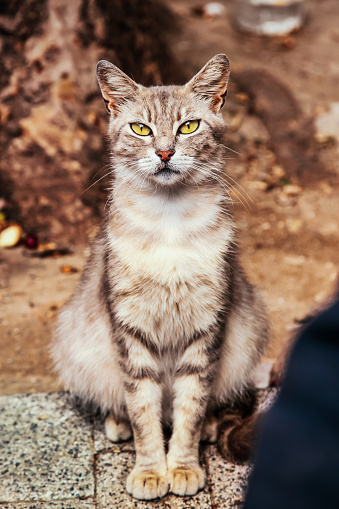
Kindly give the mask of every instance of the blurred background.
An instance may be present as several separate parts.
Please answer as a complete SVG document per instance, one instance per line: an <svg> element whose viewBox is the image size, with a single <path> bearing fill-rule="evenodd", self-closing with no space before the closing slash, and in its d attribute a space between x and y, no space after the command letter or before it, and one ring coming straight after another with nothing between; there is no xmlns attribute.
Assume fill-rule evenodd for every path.
<svg viewBox="0 0 339 509"><path fill-rule="evenodd" d="M244 265L250 280L261 288L269 309L272 333L269 355L277 366L281 363L298 323L309 313L324 305L334 288L338 272L339 208L339 58L339 3L335 0L259 0L223 0L219 2L203 2L196 0L16 0L0 0L0 151L0 394L57 390L58 386L49 361L48 346L55 316L75 287L89 252L88 243L97 230L107 197L109 182L109 170L105 135L108 118L96 81L95 70L98 59L108 59L143 85L184 83L217 53L226 53L231 63L231 80L223 114L228 127L224 142L230 149L226 169L235 186L231 192ZM299 24L265 35L257 34L267 31L267 20L279 3L291 4ZM259 3L266 13L246 26L246 13Z"/></svg>

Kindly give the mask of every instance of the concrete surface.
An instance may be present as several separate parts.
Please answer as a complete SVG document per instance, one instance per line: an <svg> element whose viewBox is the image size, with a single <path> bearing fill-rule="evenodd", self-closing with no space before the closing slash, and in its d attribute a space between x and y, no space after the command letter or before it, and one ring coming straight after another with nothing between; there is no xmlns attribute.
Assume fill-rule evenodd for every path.
<svg viewBox="0 0 339 509"><path fill-rule="evenodd" d="M115 445L105 437L102 419L79 407L76 401L64 392L5 396L0 398L0 509L7 509L136 509L146 508L161 509L205 509L240 508L249 473L249 466L238 466L224 462L214 445L210 445L202 448L202 462L207 471L207 486L194 497L179 497L168 495L162 499L150 502L142 502L132 499L125 491L126 476L133 466L135 455L133 441Z"/></svg>

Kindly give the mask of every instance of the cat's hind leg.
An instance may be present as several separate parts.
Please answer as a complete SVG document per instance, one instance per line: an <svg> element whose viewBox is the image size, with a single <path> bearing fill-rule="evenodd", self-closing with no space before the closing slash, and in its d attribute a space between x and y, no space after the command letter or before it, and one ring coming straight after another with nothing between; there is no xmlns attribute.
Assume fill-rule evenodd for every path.
<svg viewBox="0 0 339 509"><path fill-rule="evenodd" d="M208 411L203 422L200 440L203 442L212 443L216 443L218 438L218 427L219 423L217 418L212 411Z"/></svg>
<svg viewBox="0 0 339 509"><path fill-rule="evenodd" d="M129 440L132 436L132 429L130 424L127 418L122 418L118 419L111 413L109 413L105 420L105 430L107 438L113 442L118 442L125 441Z"/></svg>

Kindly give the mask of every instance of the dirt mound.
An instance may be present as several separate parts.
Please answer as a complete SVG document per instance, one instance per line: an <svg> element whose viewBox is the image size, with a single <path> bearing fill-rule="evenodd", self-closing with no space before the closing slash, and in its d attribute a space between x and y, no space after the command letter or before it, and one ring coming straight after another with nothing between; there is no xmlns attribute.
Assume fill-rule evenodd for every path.
<svg viewBox="0 0 339 509"><path fill-rule="evenodd" d="M0 139L1 161L0 167L1 195L7 202L6 214L19 218L26 231L33 230L44 240L50 238L84 238L89 217L99 213L107 183L106 177L91 192L83 193L92 183L92 177L101 178L104 174L105 158L104 135L107 119L95 77L96 62L100 59L111 60L138 81L146 85L164 82L184 82L184 72L173 56L164 37L163 26L175 28L175 20L169 9L155 1L141 2L134 0L76 0L72 2L65 0L27 0L2 3L0 10L0 63L1 97L0 115L2 126Z"/></svg>

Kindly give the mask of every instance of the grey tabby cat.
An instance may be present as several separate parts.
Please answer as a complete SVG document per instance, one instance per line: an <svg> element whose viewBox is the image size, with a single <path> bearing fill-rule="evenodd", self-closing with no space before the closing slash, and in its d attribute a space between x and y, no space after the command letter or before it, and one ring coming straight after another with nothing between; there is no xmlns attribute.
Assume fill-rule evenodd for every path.
<svg viewBox="0 0 339 509"><path fill-rule="evenodd" d="M107 435L113 442L130 439L133 431L136 450L136 464L127 479L127 491L136 499L151 499L163 496L169 491L178 495L193 495L205 485L205 475L198 458L200 438L215 440L216 422L212 411L242 393L250 383L251 373L264 350L268 337L264 306L257 292L247 281L239 265L232 217L228 208L229 200L223 179L225 151L222 141L224 126L220 111L225 99L229 70L228 58L221 54L211 59L199 73L184 86L159 86L147 88L137 84L111 63L102 60L98 63L97 74L102 94L110 114L109 135L111 149L112 183L109 208L101 230L92 245L92 253L77 290L60 315L52 347L53 358L66 387L87 401L95 402L107 415L105 426ZM163 423L171 423L172 429L167 455L163 435Z"/></svg>

